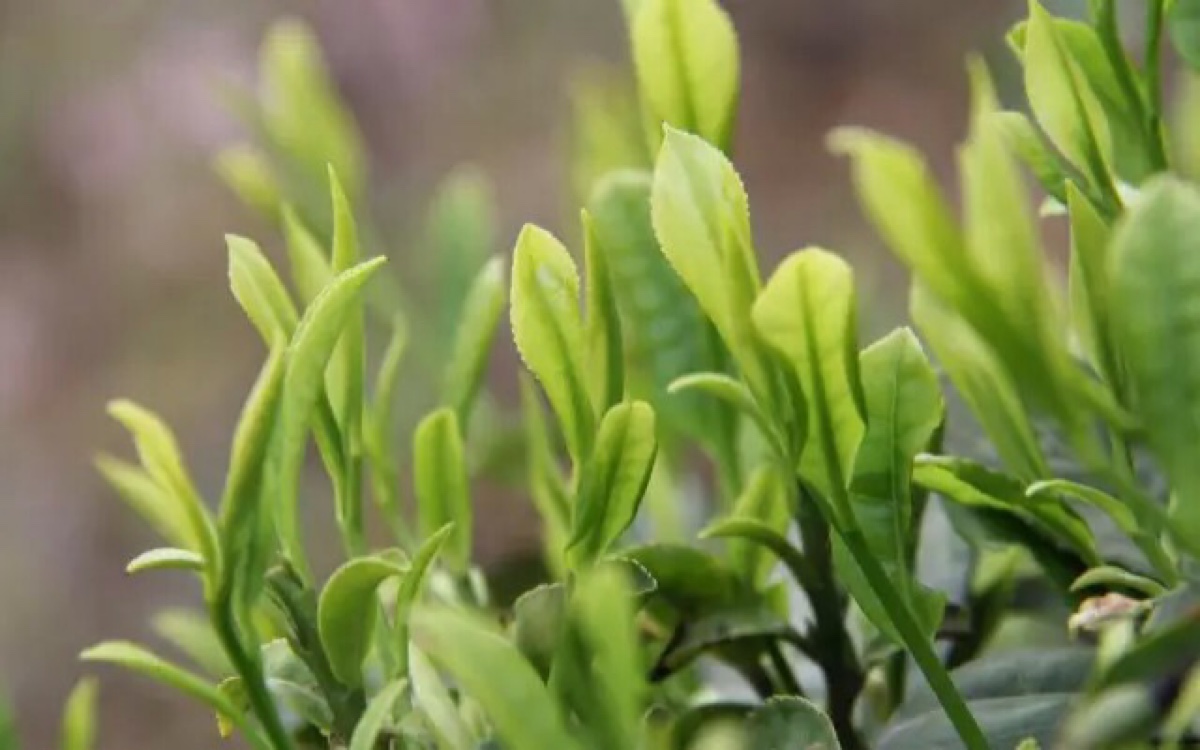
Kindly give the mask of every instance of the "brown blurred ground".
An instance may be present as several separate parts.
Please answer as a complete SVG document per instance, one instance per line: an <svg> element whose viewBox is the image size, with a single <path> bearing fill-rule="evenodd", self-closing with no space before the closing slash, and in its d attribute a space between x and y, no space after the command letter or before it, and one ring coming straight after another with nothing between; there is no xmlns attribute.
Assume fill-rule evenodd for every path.
<svg viewBox="0 0 1200 750"><path fill-rule="evenodd" d="M285 11L313 21L372 150L373 199L381 216L416 233L430 186L456 163L476 162L497 182L504 244L527 219L561 228L566 81L584 63L625 59L617 0L345 0L335 3L201 3L178 0L0 0L0 689L13 695L27 748L52 748L60 701L80 670L73 656L88 643L107 637L148 638L147 615L166 602L187 602L192 594L170 577L126 580L120 570L150 539L95 477L88 461L98 449L125 451L124 438L103 414L105 400L123 394L160 411L177 429L202 488L215 493L224 467L229 431L262 352L226 290L223 232L235 231L275 242L271 232L247 214L212 176L208 161L214 149L239 134L214 85L222 80L250 81L263 25ZM744 92L737 160L751 195L760 246L771 257L813 242L836 248L856 259L868 299L895 313L902 277L881 252L854 208L844 165L826 153L822 137L832 125L860 122L910 139L947 167L962 121L964 53L992 41L1024 4L997 0L807 0L729 0L744 49ZM133 678L105 673L101 748L212 748L219 743L206 712ZM508 512L521 498L484 498L480 504L496 515L479 547L489 561L535 534L527 514ZM420 261L411 245L390 248L402 269Z"/></svg>

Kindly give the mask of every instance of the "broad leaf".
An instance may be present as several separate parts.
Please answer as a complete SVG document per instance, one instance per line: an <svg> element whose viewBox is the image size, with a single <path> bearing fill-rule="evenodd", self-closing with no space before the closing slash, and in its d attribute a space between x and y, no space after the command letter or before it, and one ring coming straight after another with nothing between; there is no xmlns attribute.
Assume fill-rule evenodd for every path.
<svg viewBox="0 0 1200 750"><path fill-rule="evenodd" d="M410 569L383 556L356 558L342 565L330 578L321 592L318 608L318 618L320 638L331 668L340 681L348 685L356 686L362 683L362 664L370 648L379 606L377 588L389 578L406 576Z"/></svg>
<svg viewBox="0 0 1200 750"><path fill-rule="evenodd" d="M749 313L761 285L750 224L748 200L740 178L729 160L716 148L697 137L669 127L656 162L651 200L652 222L663 253L713 324L758 398L770 395L770 375L763 353L758 349Z"/></svg>
<svg viewBox="0 0 1200 750"><path fill-rule="evenodd" d="M413 473L418 512L418 528L422 537L431 537L449 523L454 525L447 543L447 562L460 574L470 567L472 536L472 513L462 437L455 411L443 407L423 419L416 429L413 445L414 457Z"/></svg>
<svg viewBox="0 0 1200 750"><path fill-rule="evenodd" d="M1008 748L1030 737L1051 746L1063 720L1092 669L1093 655L1089 649L1068 648L999 654L953 671L952 678L993 748ZM879 739L879 750L906 750L919 747L934 750L960 750L961 741L931 690L920 685L897 711Z"/></svg>
<svg viewBox="0 0 1200 750"><path fill-rule="evenodd" d="M515 344L526 365L540 381L560 424L570 453L579 462L589 449L595 417L588 394L584 366L584 329L580 311L579 281L576 269L565 247L549 233L533 225L526 225L518 238L514 252L510 299L510 315Z"/></svg>
<svg viewBox="0 0 1200 750"><path fill-rule="evenodd" d="M586 565L598 558L619 538L635 517L652 471L657 450L655 415L649 404L635 401L616 405L605 414L600 424L592 453L585 466L579 489L568 552L574 566Z"/></svg>
<svg viewBox="0 0 1200 750"><path fill-rule="evenodd" d="M844 504L857 450L864 432L864 401L858 372L855 289L851 268L836 255L816 247L791 254L774 274L754 306L754 323L761 337L788 361L803 389L808 405L808 435L798 468L803 477L814 484L833 504L839 523L851 523L851 509Z"/></svg>
<svg viewBox="0 0 1200 750"><path fill-rule="evenodd" d="M1194 187L1169 176L1148 182L1140 198L1116 230L1108 266L1114 331L1126 364L1138 414L1147 432L1148 443L1167 474L1177 499L1171 511L1181 539L1196 539L1200 529L1200 467L1191 448L1200 441L1200 333L1194 322L1200 313L1200 195Z"/></svg>
<svg viewBox="0 0 1200 750"><path fill-rule="evenodd" d="M467 694L477 700L491 720L499 739L507 746L514 747L573 749L577 746L552 700L550 693L534 669L509 642L476 616L467 612L436 608L418 609L412 616L413 637L420 648L436 663L449 672Z"/></svg>
<svg viewBox="0 0 1200 750"><path fill-rule="evenodd" d="M631 30L634 61L640 90L656 131L659 121L693 132L725 149L729 149L738 100L739 56L736 33L728 16L716 0L643 0L632 17Z"/></svg>
<svg viewBox="0 0 1200 750"><path fill-rule="evenodd" d="M830 718L814 704L802 697L777 697L767 701L764 706L750 715L747 722L748 744L746 750L840 750L840 744Z"/></svg>

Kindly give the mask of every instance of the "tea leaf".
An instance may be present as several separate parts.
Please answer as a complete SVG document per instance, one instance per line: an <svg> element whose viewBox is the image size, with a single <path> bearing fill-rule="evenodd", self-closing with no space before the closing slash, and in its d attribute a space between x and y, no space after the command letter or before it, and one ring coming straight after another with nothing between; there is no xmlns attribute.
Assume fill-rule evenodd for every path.
<svg viewBox="0 0 1200 750"><path fill-rule="evenodd" d="M152 628L159 637L168 642L185 655L196 665L213 677L224 677L232 674L234 670L208 619L201 614L179 609L168 609L156 614L151 622Z"/></svg>
<svg viewBox="0 0 1200 750"><path fill-rule="evenodd" d="M229 235L226 239L229 256L229 276L233 294L264 340L269 343L277 337L290 335L297 323L297 312L282 282L257 244L246 238Z"/></svg>
<svg viewBox="0 0 1200 750"><path fill-rule="evenodd" d="M352 309L359 304L363 286L386 260L380 256L340 273L308 307L298 325L288 348L283 397L280 409L280 432L277 463L277 529L284 553L299 570L304 571L307 566L301 542L297 513L299 489L299 473L304 453L306 435L324 387L324 374Z"/></svg>
<svg viewBox="0 0 1200 750"><path fill-rule="evenodd" d="M228 717L238 727L257 750L273 750L262 735L256 725L211 683L190 672L163 660L140 646L122 641L109 641L90 648L80 654L82 661L114 664L175 689L205 704L215 711Z"/></svg>
<svg viewBox="0 0 1200 750"><path fill-rule="evenodd" d="M1200 263L1196 261L1200 246L1200 195L1194 187L1167 176L1146 183L1142 196L1115 230L1108 267L1114 332L1127 367L1137 410L1146 429L1148 443L1168 476L1177 498L1170 512L1181 539L1195 539L1200 530L1200 468L1190 447L1200 440L1200 405L1194 395L1200 391L1200 329L1195 328L1197 291L1200 287Z"/></svg>
<svg viewBox="0 0 1200 750"><path fill-rule="evenodd" d="M510 643L477 616L467 612L438 608L422 608L413 613L412 622L413 636L420 648L452 675L465 692L479 702L490 718L499 739L507 746L515 747L572 749L578 746L564 725L547 689L533 668ZM496 681L494 675L504 675L503 681Z"/></svg>
<svg viewBox="0 0 1200 750"><path fill-rule="evenodd" d="M1089 200L1072 185L1067 186L1067 200L1071 231L1071 251L1069 273L1069 287L1072 321L1090 361L1115 389L1120 389L1124 382L1123 365L1120 361L1112 338L1107 267L1110 234L1108 226Z"/></svg>
<svg viewBox="0 0 1200 750"><path fill-rule="evenodd" d="M569 451L578 463L589 451L595 417L588 394L584 366L584 330L579 307L579 281L575 267L565 247L549 233L533 225L526 225L518 238L514 252L510 299L511 324L517 348L526 365L541 383L561 426Z"/></svg>
<svg viewBox="0 0 1200 750"><path fill-rule="evenodd" d="M635 517L650 477L657 451L654 410L647 404L639 401L615 405L605 414L599 426L593 452L585 466L580 483L568 553L575 567L587 565L598 558L619 538Z"/></svg>
<svg viewBox="0 0 1200 750"><path fill-rule="evenodd" d="M567 623L567 595L565 583L542 584L522 594L513 605L512 639L518 649L543 678L548 678Z"/></svg>
<svg viewBox="0 0 1200 750"><path fill-rule="evenodd" d="M1200 70L1200 8L1193 2L1181 2L1177 1L1170 5L1171 10L1168 19L1168 30L1175 49L1183 60L1195 70Z"/></svg>
<svg viewBox="0 0 1200 750"><path fill-rule="evenodd" d="M96 458L95 465L97 469L131 509L142 518L163 538L175 545L186 547L194 544L186 515L167 489L159 485L144 469L111 456L101 455Z"/></svg>
<svg viewBox="0 0 1200 750"><path fill-rule="evenodd" d="M220 550L212 516L200 497L185 466L173 433L156 415L130 401L118 400L109 404L109 413L132 434L141 461L150 478L168 492L186 523L189 544L185 546L199 553L210 571L218 571L220 563Z"/></svg>
<svg viewBox="0 0 1200 750"><path fill-rule="evenodd" d="M385 580L394 577L404 577L410 569L382 556L356 558L340 566L330 578L321 593L318 606L318 618L320 639L333 672L343 684L355 686L362 684L362 664L370 648L379 602L376 591Z"/></svg>
<svg viewBox="0 0 1200 750"><path fill-rule="evenodd" d="M392 333L380 363L374 386L374 395L369 409L364 437L364 446L373 483L374 495L387 522L401 539L406 532L399 498L400 470L398 463L398 453L395 443L395 426L394 413L401 361L408 345L408 328L403 316L395 316L392 321Z"/></svg>
<svg viewBox="0 0 1200 750"><path fill-rule="evenodd" d="M478 746L469 728L460 715L459 710L437 671L423 651L414 645L409 648L410 677L416 703L442 745L450 750L472 750Z"/></svg>
<svg viewBox="0 0 1200 750"><path fill-rule="evenodd" d="M586 304L585 339L588 356L588 370L591 375L589 382L593 405L597 413L603 413L621 401L624 395L624 351L621 324L607 258L600 246L593 220L585 209L582 215L585 243Z"/></svg>
<svg viewBox="0 0 1200 750"><path fill-rule="evenodd" d="M1104 565L1090 569L1076 579L1071 585L1070 590L1074 592L1082 591L1091 588L1100 588L1106 591L1117 589L1128 589L1152 597L1160 596L1166 593L1165 587L1157 581L1131 572L1119 567L1108 565Z"/></svg>
<svg viewBox="0 0 1200 750"><path fill-rule="evenodd" d="M660 121L693 132L726 150L730 145L738 98L739 54L736 33L728 16L715 0L642 0L631 23L633 55L639 86L645 106L653 117L655 127Z"/></svg>
<svg viewBox="0 0 1200 750"><path fill-rule="evenodd" d="M789 542L783 530L774 528L766 522L753 517L735 516L714 522L704 529L699 535L701 539L716 538L742 539L768 550L785 565L798 584L807 589L816 581L816 572L812 565L807 561L802 552Z"/></svg>
<svg viewBox="0 0 1200 750"><path fill-rule="evenodd" d="M407 656L409 652L409 614L420 599L423 588L436 559L453 531L453 524L447 524L422 542L413 557L407 573L401 580L396 595L395 610L396 636L401 656L398 672L404 677L409 667Z"/></svg>
<svg viewBox="0 0 1200 750"><path fill-rule="evenodd" d="M140 554L127 564L126 569L127 574L135 574L147 571L162 570L182 570L202 573L204 569L204 560L197 553L176 548L157 548Z"/></svg>
<svg viewBox="0 0 1200 750"><path fill-rule="evenodd" d="M732 567L756 588L764 586L776 562L756 537L767 535L769 547L778 550L778 539L793 552L785 539L792 517L791 497L785 474L773 465L767 464L759 467L752 475L734 505L730 518L710 526L703 532L704 536L723 536L748 537L750 540L731 540L728 549ZM746 521L756 525L750 527L738 526L738 521ZM749 530L750 534L740 533Z"/></svg>
<svg viewBox="0 0 1200 750"><path fill-rule="evenodd" d="M779 451L784 451L783 443L775 428L767 418L744 383L723 373L707 372L699 372L682 376L672 381L667 388L668 393L675 394L691 391L698 391L715 397L752 420L764 438Z"/></svg>
<svg viewBox="0 0 1200 750"><path fill-rule="evenodd" d="M1098 99L1077 60L1073 57L1053 19L1036 0L1030 0L1024 50L1024 76L1026 93L1036 119L1055 144L1079 170L1089 175L1095 184L1102 186L1112 184L1106 165L1110 163L1113 147L1106 117Z"/></svg>
<svg viewBox="0 0 1200 750"><path fill-rule="evenodd" d="M468 290L460 313L453 351L447 371L443 402L453 407L464 430L470 422L470 414L484 375L498 323L503 313L506 299L506 287L502 262L499 257L492 257L485 263Z"/></svg>
<svg viewBox="0 0 1200 750"><path fill-rule="evenodd" d="M311 31L299 22L288 19L272 26L262 47L259 67L263 78L263 121L272 141L303 168L312 184L323 179L327 165L333 165L345 178L355 194L361 191L364 170L362 144L352 119L339 98L330 80L317 41Z"/></svg>
<svg viewBox="0 0 1200 750"><path fill-rule="evenodd" d="M333 279L334 275L324 248L299 217L291 206L284 206L282 213L284 234L293 284L301 299L307 304L317 297L327 284Z"/></svg>
<svg viewBox="0 0 1200 750"><path fill-rule="evenodd" d="M90 750L94 747L96 734L95 719L98 694L98 684L94 678L85 678L77 683L67 700L63 718L61 746L62 750Z"/></svg>
<svg viewBox="0 0 1200 750"><path fill-rule="evenodd" d="M800 697L776 697L768 700L763 707L753 712L747 720L747 730L749 737L748 750L773 750L784 747L803 748L807 750L840 750L840 744L830 718L814 704Z"/></svg>
<svg viewBox="0 0 1200 750"><path fill-rule="evenodd" d="M278 423L280 395L283 389L286 364L285 350L282 338L276 338L268 358L247 400L235 431L231 451L230 465L220 511L219 530L221 546L226 557L222 577L222 595L230 595L237 588L243 605L248 608L261 586L273 547L270 535L270 497L264 491L266 465Z"/></svg>
<svg viewBox="0 0 1200 750"><path fill-rule="evenodd" d="M603 740L601 747L636 747L648 690L638 634L636 630L631 591L619 572L610 568L598 567L580 579L572 601L573 613L572 622L591 656L589 688L597 719L590 727L594 735Z"/></svg>
<svg viewBox="0 0 1200 750"><path fill-rule="evenodd" d="M272 167L261 151L249 144L239 144L223 148L217 154L214 161L214 171L245 205L267 216L273 215L278 209L282 200L282 188Z"/></svg>
<svg viewBox="0 0 1200 750"><path fill-rule="evenodd" d="M348 750L372 750L377 747L378 739L390 722L392 712L402 696L409 686L407 680L402 679L389 684L372 698L355 729Z"/></svg>
<svg viewBox="0 0 1200 750"><path fill-rule="evenodd" d="M707 551L681 544L656 543L621 550L620 558L637 563L656 582L656 588L650 593L651 598L662 601L685 614L702 612L725 606L737 601L746 590L739 578L727 565Z"/></svg>
<svg viewBox="0 0 1200 750"><path fill-rule="evenodd" d="M771 392L770 374L763 354L759 351L749 313L761 285L753 243L746 192L732 164L720 151L699 138L667 126L666 137L656 160L651 200L653 226L664 255L710 319L736 361L752 390L760 399Z"/></svg>
<svg viewBox="0 0 1200 750"><path fill-rule="evenodd" d="M443 407L421 420L414 434L413 474L418 511L418 528L422 537L431 537L449 523L455 527L447 544L447 560L452 569L463 574L470 566L472 535L472 512L462 439L455 411Z"/></svg>
<svg viewBox="0 0 1200 750"><path fill-rule="evenodd" d="M1029 168L1048 195L1065 204L1067 200L1067 183L1075 184L1067 178L1071 168L1062 162L1059 156L1044 140L1040 132L1024 113L1009 111L997 111L988 115L986 127L994 127L1010 151Z"/></svg>
<svg viewBox="0 0 1200 750"><path fill-rule="evenodd" d="M856 303L852 271L842 259L818 247L793 253L776 270L754 306L754 322L761 336L789 362L808 400L809 424L808 436L798 469L802 476L820 489L833 503L839 521L851 523L851 509L843 504L856 454L864 432L864 399L859 378L856 338Z"/></svg>
<svg viewBox="0 0 1200 750"><path fill-rule="evenodd" d="M1026 494L1030 499L1043 499L1056 496L1065 496L1093 506L1105 512L1121 530L1131 535L1136 535L1139 530L1139 524L1133 511L1123 502L1100 490L1073 481L1056 479L1036 482L1027 487Z"/></svg>
<svg viewBox="0 0 1200 750"><path fill-rule="evenodd" d="M547 564L554 573L565 573L565 549L570 533L570 500L566 482L559 469L537 391L528 373L522 373L520 378L521 394L521 411L524 434L527 479L532 499L542 521L543 549Z"/></svg>
<svg viewBox="0 0 1200 750"><path fill-rule="evenodd" d="M962 397L989 437L1006 468L1022 479L1033 479L1048 476L1049 469L1029 416L1009 373L1005 371L993 349L968 323L942 303L921 283L914 283L910 301L910 315Z"/></svg>

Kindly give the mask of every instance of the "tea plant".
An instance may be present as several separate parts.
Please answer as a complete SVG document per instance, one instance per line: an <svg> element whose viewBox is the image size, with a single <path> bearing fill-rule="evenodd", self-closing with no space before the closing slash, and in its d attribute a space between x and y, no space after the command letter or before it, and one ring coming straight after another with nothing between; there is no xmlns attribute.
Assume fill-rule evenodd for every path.
<svg viewBox="0 0 1200 750"><path fill-rule="evenodd" d="M1200 554L1200 471L1191 453L1200 439L1200 339L1194 319L1200 272L1200 191L1164 120L1161 44L1166 31L1184 63L1200 67L1200 5L1146 0L1145 47L1137 66L1122 45L1114 0L1094 0L1089 23L1053 17L1035 2L1008 39L1022 66L1030 114L1001 109L986 66L970 61L971 120L959 157L961 217L956 217L920 156L905 144L858 128L836 130L830 145L848 156L865 214L914 277L910 316L953 388L946 390L916 335L905 327L860 347L854 272L837 254L814 246L792 253L764 280L751 228L748 198L732 162L740 57L732 24L714 0L626 0L637 96L595 79L577 89L572 174L583 203L579 236L583 274L563 242L535 225L519 232L507 281L501 261L469 249L459 256L451 345L430 348L447 373L411 440L412 493L406 493L392 428L407 328L397 293L367 294L384 264L362 211L365 162L352 120L336 99L311 40L299 26L281 25L264 45L264 93L243 103L258 140L223 154L219 169L244 198L284 228L288 282L252 240L229 237L230 286L268 351L235 431L224 491L214 512L197 489L168 427L147 409L121 400L110 411L132 434L139 463L104 457L99 468L167 544L134 558L129 572L185 571L199 582L206 615L167 613L156 628L195 662L195 672L125 641L94 646L83 659L119 664L196 697L255 748L484 748L860 748L1167 747L1190 741L1200 693L1195 555ZM528 377L522 381L523 478L542 519L548 580L507 605L495 602L488 577L472 564L472 480L479 470L481 376L504 307ZM346 562L326 578L314 572L302 535L301 472L310 438L324 465ZM958 591L935 589L918 569L921 551L958 542L921 536L934 513L972 544ZM1080 643L1013 652L996 645L1017 614L1081 631ZM711 521L694 542L691 445L699 445L715 470ZM947 440L947 394L961 400L991 443L985 454ZM1040 222L1066 221L1071 253L1065 295L1045 258ZM66 748L87 747L89 687L70 705ZM394 543L380 550L368 543L366 489L371 489ZM375 378L367 378L367 350L381 323L392 330ZM734 697L707 666L730 667L757 698ZM1047 195L1040 217L1032 212L1022 164ZM1042 597L1030 615L1019 592ZM479 223L452 227L469 238Z"/></svg>

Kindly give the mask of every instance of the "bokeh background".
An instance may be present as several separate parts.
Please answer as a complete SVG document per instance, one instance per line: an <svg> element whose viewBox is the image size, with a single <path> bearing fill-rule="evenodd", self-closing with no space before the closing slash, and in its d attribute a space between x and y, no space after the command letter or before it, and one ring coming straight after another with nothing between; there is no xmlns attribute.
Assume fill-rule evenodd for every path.
<svg viewBox="0 0 1200 750"><path fill-rule="evenodd" d="M426 256L425 219L433 187L454 167L472 163L492 181L497 205L497 252L507 252L521 224L532 220L569 235L567 144L570 81L599 64L627 74L626 41L617 0L387 0L198 2L187 0L0 0L0 690L12 698L25 748L53 748L62 699L81 670L74 657L82 647L106 637L150 638L145 621L160 606L194 599L186 583L169 576L126 579L123 563L146 546L151 536L98 479L90 460L101 449L128 455L124 435L103 413L106 400L126 395L160 412L176 429L201 487L214 494L221 484L232 424L262 356L261 346L227 291L223 233L249 234L278 254L278 233L242 206L213 174L212 155L245 134L222 92L231 83L253 87L258 46L266 26L286 13L314 26L340 91L357 118L370 154L371 208L393 228L385 248L397 276L419 278ZM984 50L1007 76L1001 33L1024 9L1017 0L726 0L743 42L743 92L735 157L750 194L758 242L769 264L786 251L816 242L853 257L877 317L901 311L904 282L855 210L845 164L829 154L822 139L831 126L850 123L873 126L913 142L946 174L965 120L963 60L969 50ZM208 712L135 678L105 671L100 748L207 748L220 744ZM534 540L537 525L519 494L480 495L480 557L495 564ZM512 397L515 362L506 333L495 355L500 398Z"/></svg>

